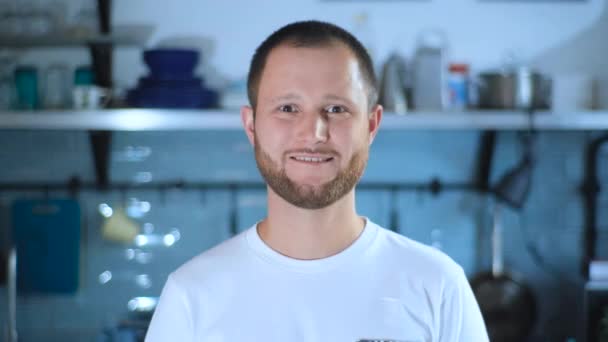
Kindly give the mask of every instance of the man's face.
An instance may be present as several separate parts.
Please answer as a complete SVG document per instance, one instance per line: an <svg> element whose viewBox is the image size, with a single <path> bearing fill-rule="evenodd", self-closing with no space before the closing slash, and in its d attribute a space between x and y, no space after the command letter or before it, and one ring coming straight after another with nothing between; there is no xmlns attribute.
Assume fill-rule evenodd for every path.
<svg viewBox="0 0 608 342"><path fill-rule="evenodd" d="M255 121L252 108L244 108L242 114L248 135L254 147L258 168L272 190L291 204L305 209L319 209L330 205L352 190L360 178L367 163L369 146L377 130L382 111L379 105L370 112L368 108L366 86L356 59L345 45L336 44L325 47L313 48L301 48L282 46L275 48L269 55L259 84Z"/></svg>

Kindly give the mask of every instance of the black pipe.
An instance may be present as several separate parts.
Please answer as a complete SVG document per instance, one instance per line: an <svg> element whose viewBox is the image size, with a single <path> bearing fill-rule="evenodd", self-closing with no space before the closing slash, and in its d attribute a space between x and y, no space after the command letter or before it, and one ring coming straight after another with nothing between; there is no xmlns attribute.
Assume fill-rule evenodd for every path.
<svg viewBox="0 0 608 342"><path fill-rule="evenodd" d="M106 185L102 190L118 190L122 191L135 190L159 190L159 191L171 189L204 189L208 190L215 189L223 190L238 189L266 189L266 184L260 181L196 182L179 180L175 181L142 183L129 183L113 182ZM476 184L464 183L443 183L439 179L435 178L428 182L363 182L358 184L356 188L371 190L386 190L395 189L401 191L425 191L437 194L444 191L468 191L477 192L477 188ZM0 183L0 191L69 191L71 194L81 190L99 190L99 183L81 182L76 176L66 182Z"/></svg>
<svg viewBox="0 0 608 342"><path fill-rule="evenodd" d="M601 189L599 183L597 174L598 158L600 149L602 145L608 142L608 134L595 139L588 144L585 151L584 180L581 189L584 204L585 216L585 223L583 235L583 255L581 267L581 272L587 280L589 276L589 265L596 257L597 223L597 197Z"/></svg>
<svg viewBox="0 0 608 342"><path fill-rule="evenodd" d="M111 24L112 4L112 0L97 0L98 19L99 23L99 31L103 34L109 34L111 31Z"/></svg>
<svg viewBox="0 0 608 342"><path fill-rule="evenodd" d="M107 189L109 185L109 166L111 149L112 131L91 131L89 134L90 143L93 154L96 178L97 182L95 186L100 189Z"/></svg>
<svg viewBox="0 0 608 342"><path fill-rule="evenodd" d="M478 191L484 193L489 191L491 187L490 184L490 178L495 147L496 135L496 131L491 130L489 131L484 131L480 138L477 155L477 166L475 178L475 183Z"/></svg>

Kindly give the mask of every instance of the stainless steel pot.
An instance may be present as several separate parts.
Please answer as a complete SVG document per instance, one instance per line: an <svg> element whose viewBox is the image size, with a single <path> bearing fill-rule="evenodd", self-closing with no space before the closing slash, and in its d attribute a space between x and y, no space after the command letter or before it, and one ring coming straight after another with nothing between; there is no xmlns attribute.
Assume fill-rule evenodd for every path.
<svg viewBox="0 0 608 342"><path fill-rule="evenodd" d="M494 209L492 231L492 265L491 270L479 273L471 280L471 286L483 316L490 339L494 342L515 342L526 341L533 330L537 320L537 308L536 297L533 291L520 277L504 271L502 236L502 218L500 214L500 204L496 203Z"/></svg>
<svg viewBox="0 0 608 342"><path fill-rule="evenodd" d="M506 72L487 72L479 74L477 79L478 103L478 108L489 109L543 109L548 107L550 90L550 84L549 80L539 73L530 70L526 68L521 68L514 71Z"/></svg>

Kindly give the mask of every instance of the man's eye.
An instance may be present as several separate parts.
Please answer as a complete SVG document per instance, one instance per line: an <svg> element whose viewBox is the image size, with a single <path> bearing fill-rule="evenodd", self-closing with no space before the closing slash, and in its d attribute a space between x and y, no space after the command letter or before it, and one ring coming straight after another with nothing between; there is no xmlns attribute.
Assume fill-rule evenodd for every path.
<svg viewBox="0 0 608 342"><path fill-rule="evenodd" d="M328 113L342 113L346 112L345 108L341 106L331 106L326 109Z"/></svg>
<svg viewBox="0 0 608 342"><path fill-rule="evenodd" d="M283 105L279 107L279 110L282 112L291 113L296 112L296 110L295 106L291 105Z"/></svg>

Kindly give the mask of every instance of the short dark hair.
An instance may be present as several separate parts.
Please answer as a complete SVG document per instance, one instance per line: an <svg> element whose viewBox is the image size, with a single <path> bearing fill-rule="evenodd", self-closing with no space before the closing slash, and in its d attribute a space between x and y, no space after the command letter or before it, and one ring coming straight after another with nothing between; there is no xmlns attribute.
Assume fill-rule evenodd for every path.
<svg viewBox="0 0 608 342"><path fill-rule="evenodd" d="M359 67L364 79L367 84L368 105L370 110L377 103L378 93L378 89L372 61L368 53L362 44L351 34L345 30L333 24L319 21L301 21L286 25L273 33L265 40L261 44L256 50L251 61L247 82L248 97L251 105L255 111L260 81L268 56L273 49L283 44L286 44L293 47L323 47L338 43L344 44L354 55L358 62Z"/></svg>

